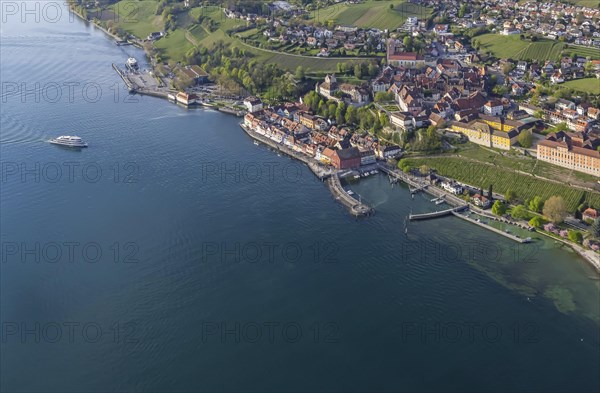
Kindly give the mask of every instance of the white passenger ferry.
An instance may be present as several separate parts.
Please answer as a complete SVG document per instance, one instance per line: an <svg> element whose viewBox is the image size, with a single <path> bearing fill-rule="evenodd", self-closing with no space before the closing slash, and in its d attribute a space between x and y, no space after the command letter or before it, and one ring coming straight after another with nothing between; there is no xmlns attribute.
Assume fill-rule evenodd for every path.
<svg viewBox="0 0 600 393"><path fill-rule="evenodd" d="M50 143L69 147L74 147L81 148L88 147L88 144L82 140L83 139L77 136L59 136L59 137L52 139L49 140Z"/></svg>

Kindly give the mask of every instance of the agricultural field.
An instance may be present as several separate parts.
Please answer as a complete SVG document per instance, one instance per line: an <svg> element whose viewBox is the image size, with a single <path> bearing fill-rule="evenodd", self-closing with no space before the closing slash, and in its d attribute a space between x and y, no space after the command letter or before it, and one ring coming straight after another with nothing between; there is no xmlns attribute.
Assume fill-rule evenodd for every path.
<svg viewBox="0 0 600 393"><path fill-rule="evenodd" d="M600 95L600 79L594 78L584 78L580 79L568 81L560 85L560 86L564 87L568 87L578 91L590 93L591 94Z"/></svg>
<svg viewBox="0 0 600 393"><path fill-rule="evenodd" d="M532 42L520 39L519 35L507 36L496 34L485 34L473 38L473 42L476 41L480 43L480 51L490 51L495 57L502 58L508 58L516 60L552 60L556 61L560 59L561 55L571 55L572 52L583 57L589 57L593 59L600 59L600 49L577 46L567 44L550 40L543 40Z"/></svg>
<svg viewBox="0 0 600 393"><path fill-rule="evenodd" d="M108 7L114 14L113 22L119 27L129 32L139 38L146 38L150 33L163 30L164 24L161 16L156 14L158 2L155 0L123 0Z"/></svg>
<svg viewBox="0 0 600 393"><path fill-rule="evenodd" d="M161 50L162 53L169 59L176 61L183 59L187 51L195 46L186 38L186 30L182 29L177 29L168 33L168 35L155 42L155 47Z"/></svg>
<svg viewBox="0 0 600 393"><path fill-rule="evenodd" d="M485 163L496 165L506 169L530 173L534 175L549 179L561 179L565 182L578 185L589 188L595 188L597 179L595 176L575 171L538 160L532 157L514 153L514 151L508 152L483 147L475 144L469 143L460 149L458 154L463 157Z"/></svg>
<svg viewBox="0 0 600 393"><path fill-rule="evenodd" d="M392 30L400 27L409 16L416 16L420 18L425 18L430 15L431 10L425 7L419 5L406 2L389 0L370 0L359 4L337 4L322 9L318 9L311 12L311 18L315 20L324 22L331 20L336 24L349 25L366 28L372 27L382 29L387 29ZM389 8L391 4L394 8Z"/></svg>
<svg viewBox="0 0 600 393"><path fill-rule="evenodd" d="M568 45L568 47L565 45L564 53L568 55L574 53L579 56L584 57L589 57L593 60L600 59L600 49L580 46Z"/></svg>
<svg viewBox="0 0 600 393"><path fill-rule="evenodd" d="M496 166L482 164L454 157L431 157L429 158L416 158L408 159L409 164L413 167L424 165L434 168L443 176L447 176L468 184L486 189L492 184L496 192L503 194L510 190L514 191L520 199L524 200L539 196L546 199L554 195L563 196L569 211L574 212L579 204L586 199L594 206L600 206L600 193L594 193L575 188L565 184L560 184L521 174Z"/></svg>
<svg viewBox="0 0 600 393"><path fill-rule="evenodd" d="M591 8L600 8L600 1L598 0L573 0L571 2L577 5L586 7Z"/></svg>

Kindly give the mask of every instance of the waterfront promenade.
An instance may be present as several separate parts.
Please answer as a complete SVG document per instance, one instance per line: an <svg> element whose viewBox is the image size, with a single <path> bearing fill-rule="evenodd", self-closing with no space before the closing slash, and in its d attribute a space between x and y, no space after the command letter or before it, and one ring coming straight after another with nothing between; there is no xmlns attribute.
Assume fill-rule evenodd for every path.
<svg viewBox="0 0 600 393"><path fill-rule="evenodd" d="M451 214L466 221L484 228L503 236L520 243L526 243L530 242L530 238L521 238L515 235L506 232L486 224L482 222L466 216L455 211L452 211Z"/></svg>
<svg viewBox="0 0 600 393"><path fill-rule="evenodd" d="M288 147L254 131L243 124L239 125L252 139L256 140L293 158L305 163L318 178L323 181L328 180L328 185L330 190L335 198L348 208L351 213L355 216L364 216L371 215L374 209L358 201L346 193L341 184L337 171L329 167L326 167L303 154L295 151Z"/></svg>

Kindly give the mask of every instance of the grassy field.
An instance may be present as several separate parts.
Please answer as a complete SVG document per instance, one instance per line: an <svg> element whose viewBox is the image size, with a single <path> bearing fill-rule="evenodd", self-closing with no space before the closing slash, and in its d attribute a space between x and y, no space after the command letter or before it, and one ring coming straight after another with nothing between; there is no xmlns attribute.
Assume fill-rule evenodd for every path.
<svg viewBox="0 0 600 393"><path fill-rule="evenodd" d="M161 50L163 54L167 56L168 58L176 61L184 58L185 53L194 46L186 37L186 30L182 29L177 29L174 31L169 32L167 36L159 40L155 43L155 47Z"/></svg>
<svg viewBox="0 0 600 393"><path fill-rule="evenodd" d="M385 0L367 0L366 2L358 4L337 4L311 12L311 18L318 21L327 21L332 20L336 24L357 26L367 28L372 27L376 28L393 30L401 26L408 16L416 16L420 18L425 18L430 15L431 10L425 7L418 5L401 1ZM389 8L391 4L395 8Z"/></svg>
<svg viewBox="0 0 600 393"><path fill-rule="evenodd" d="M598 0L574 0L570 2L572 3L581 6L592 8L600 8L600 1Z"/></svg>
<svg viewBox="0 0 600 393"><path fill-rule="evenodd" d="M412 167L418 167L422 165L426 165L437 170L441 175L450 177L474 186L486 189L492 184L496 192L503 194L510 190L514 191L520 199L530 199L538 195L545 199L555 195L562 196L566 202L568 210L573 212L584 199L594 206L600 206L600 193L593 193L574 188L565 184L556 183L525 175L497 166L481 164L456 157L430 157L428 158L412 158L407 160Z"/></svg>
<svg viewBox="0 0 600 393"><path fill-rule="evenodd" d="M571 45L549 40L542 40L535 42L521 40L518 35L506 36L495 34L486 34L473 38L481 44L481 51L490 51L495 57L502 58L510 58L516 60L559 60L562 53L568 55L575 53L580 56L587 57L594 59L600 59L600 49L582 47Z"/></svg>
<svg viewBox="0 0 600 393"><path fill-rule="evenodd" d="M567 48L565 45L564 53L568 54L569 55L572 53L578 54L576 55L584 57L589 57L592 59L600 59L600 49L595 48L583 47L571 45L570 44Z"/></svg>
<svg viewBox="0 0 600 393"><path fill-rule="evenodd" d="M346 60L298 56L282 53L276 53L246 44L236 37L228 34L231 30L247 25L245 21L226 18L221 8L217 7L194 7L186 13L177 15L177 30L168 32L167 36L155 42L155 46L166 58L176 61L181 61L187 51L197 45L211 49L215 43L220 41L243 50L249 55L261 62L278 64L282 68L293 71L300 65L315 72L331 72L336 70L339 62L357 63L363 60ZM163 30L164 25L161 16L155 16L158 4L157 0L124 0L111 6L110 10L117 16L111 17L118 26L140 38L144 38L152 32ZM209 18L215 23L216 30L211 32L208 31L202 26L195 23L200 15Z"/></svg>
<svg viewBox="0 0 600 393"><path fill-rule="evenodd" d="M565 82L560 86L571 88L578 91L586 92L591 94L600 95L600 79L594 78L584 78Z"/></svg>
<svg viewBox="0 0 600 393"><path fill-rule="evenodd" d="M156 14L158 2L155 0L124 0L110 6L109 9L113 11L115 15L114 20L115 24L134 35L140 38L144 38L153 32L163 30L164 25L161 16Z"/></svg>

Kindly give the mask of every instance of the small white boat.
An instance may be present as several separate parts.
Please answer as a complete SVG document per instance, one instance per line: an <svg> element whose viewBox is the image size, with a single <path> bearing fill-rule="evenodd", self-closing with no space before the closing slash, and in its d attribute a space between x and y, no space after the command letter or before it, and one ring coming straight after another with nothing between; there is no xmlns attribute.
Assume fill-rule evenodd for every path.
<svg viewBox="0 0 600 393"><path fill-rule="evenodd" d="M52 139L51 138L48 142L53 144L60 145L68 147L83 148L88 147L88 144L81 139L80 137L76 136L59 136L59 137Z"/></svg>
<svg viewBox="0 0 600 393"><path fill-rule="evenodd" d="M356 175L352 178L356 179L360 179L360 176L358 175Z"/></svg>
<svg viewBox="0 0 600 393"><path fill-rule="evenodd" d="M445 202L443 199L441 199L437 201L434 203L437 205L439 205Z"/></svg>
<svg viewBox="0 0 600 393"><path fill-rule="evenodd" d="M354 192L352 190L348 190L346 191L348 195L354 195Z"/></svg>
<svg viewBox="0 0 600 393"><path fill-rule="evenodd" d="M259 143L259 142L255 140L254 143L254 145L257 145L258 147Z"/></svg>

